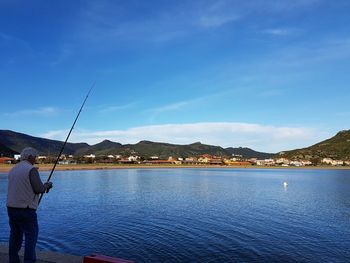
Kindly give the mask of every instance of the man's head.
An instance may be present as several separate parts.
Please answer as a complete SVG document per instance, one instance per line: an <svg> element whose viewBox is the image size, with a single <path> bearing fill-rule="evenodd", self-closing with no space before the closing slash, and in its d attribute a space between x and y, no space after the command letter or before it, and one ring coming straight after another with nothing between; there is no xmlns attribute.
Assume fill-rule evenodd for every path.
<svg viewBox="0 0 350 263"><path fill-rule="evenodd" d="M21 155L21 161L26 160L33 164L35 163L36 158L38 155L38 151L35 149L31 147L27 147L23 149L20 155Z"/></svg>

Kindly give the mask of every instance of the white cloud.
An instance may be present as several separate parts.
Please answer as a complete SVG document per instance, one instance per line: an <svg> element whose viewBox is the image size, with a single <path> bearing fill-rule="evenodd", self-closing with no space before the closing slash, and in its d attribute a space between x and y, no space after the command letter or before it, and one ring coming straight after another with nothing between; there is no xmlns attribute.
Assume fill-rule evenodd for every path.
<svg viewBox="0 0 350 263"><path fill-rule="evenodd" d="M6 113L2 114L7 117L11 117L30 116L35 116L48 117L56 115L59 111L57 108L53 107L41 107L43 108L33 109L28 109L11 112Z"/></svg>
<svg viewBox="0 0 350 263"><path fill-rule="evenodd" d="M98 112L102 114L116 112L125 110L129 109L133 107L138 103L136 102L133 102L123 105L112 106L102 107L101 108Z"/></svg>
<svg viewBox="0 0 350 263"><path fill-rule="evenodd" d="M190 104L191 101L181 101L179 102L178 102L170 104L156 108L151 109L150 111L154 113L161 113L169 111L175 111L180 109Z"/></svg>
<svg viewBox="0 0 350 263"><path fill-rule="evenodd" d="M240 17L236 15L232 14L228 14L224 15L204 15L200 17L197 24L203 27L217 27L222 26L233 21L239 20Z"/></svg>
<svg viewBox="0 0 350 263"><path fill-rule="evenodd" d="M214 29L236 21L241 21L259 17L265 18L266 15L279 15L284 12L298 11L301 8L308 8L319 2L319 0L283 0L277 1L273 0L255 1L224 0L206 1L192 1L175 4L160 5L155 8L151 8L153 4L145 4L144 8L152 15L140 16L134 11L138 9L128 2L102 1L89 1L80 11L77 15L76 23L72 26L72 30L69 37L70 41L81 48L86 47L90 50L100 48L102 42L104 50L116 48L120 45L127 43L131 44L137 42L162 44L189 37L199 30ZM274 30L273 34L283 34L280 28L280 32Z"/></svg>
<svg viewBox="0 0 350 263"><path fill-rule="evenodd" d="M263 30L262 29L262 33L271 35L276 36L287 36L295 34L298 31L295 29L279 28L272 28Z"/></svg>
<svg viewBox="0 0 350 263"><path fill-rule="evenodd" d="M133 144L142 140L146 140L176 144L189 144L199 141L204 144L215 145L225 147L248 147L258 151L269 152L275 152L297 148L306 147L322 140L320 133L315 130L309 128L269 126L249 123L221 122L202 122L204 123L152 125L137 127L124 130L90 131L75 130L71 137L70 142L86 142L90 144L94 144L106 139L125 144L129 143ZM51 131L40 136L47 138L52 139L64 140L67 135L67 131Z"/></svg>

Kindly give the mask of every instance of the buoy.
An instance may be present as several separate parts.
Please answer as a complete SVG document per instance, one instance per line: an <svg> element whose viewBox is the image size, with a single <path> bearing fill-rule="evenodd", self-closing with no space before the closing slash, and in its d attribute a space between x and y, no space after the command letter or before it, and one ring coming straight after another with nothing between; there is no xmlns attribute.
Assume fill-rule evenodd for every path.
<svg viewBox="0 0 350 263"><path fill-rule="evenodd" d="M286 183L285 181L283 184L284 187L287 187L288 185L287 181Z"/></svg>

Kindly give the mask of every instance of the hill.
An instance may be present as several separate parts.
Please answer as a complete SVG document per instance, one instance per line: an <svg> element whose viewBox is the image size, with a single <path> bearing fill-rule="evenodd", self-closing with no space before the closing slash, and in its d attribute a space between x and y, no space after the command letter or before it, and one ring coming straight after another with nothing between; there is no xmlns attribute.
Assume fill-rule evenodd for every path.
<svg viewBox="0 0 350 263"><path fill-rule="evenodd" d="M154 142L148 141L141 141L135 145L129 144L123 146L125 152L136 153L142 156L148 157L153 156L157 156L161 158L168 158L169 156L176 157L183 157L196 156L204 154L209 154L219 156L227 156L230 154L221 147L202 144L199 142L187 145L181 145L165 143Z"/></svg>
<svg viewBox="0 0 350 263"><path fill-rule="evenodd" d="M219 146L208 145L198 142L186 145L182 145L147 141L141 141L135 144L127 144L123 145L119 143L106 140L94 145L90 145L86 143L67 143L64 152L66 154L72 154L78 156L89 154L94 154L97 156L108 155L112 154L115 155L119 154L123 156L138 155L147 158L154 156L158 156L159 158L178 157L184 157L197 156L207 154L218 156L225 156L229 157L233 154L237 154L242 155L243 158L270 158L273 154L257 152L248 148L223 148ZM19 152L25 147L33 147L37 149L41 155L45 155L54 156L58 154L63 144L61 141L53 140L30 136L25 134L7 130L0 130L0 141L4 146Z"/></svg>
<svg viewBox="0 0 350 263"><path fill-rule="evenodd" d="M87 145L84 147L77 149L74 154L80 156L88 154L103 155L108 155L112 154L115 155L120 153L120 149L122 148L122 144L114 142L107 140L105 140L101 142L91 146Z"/></svg>
<svg viewBox="0 0 350 263"><path fill-rule="evenodd" d="M306 148L298 149L290 151L282 152L279 153L279 156L288 158L293 159L299 159L297 160L304 159L308 160L315 159L328 158L344 160L350 160L350 130L345 130L339 132L333 137Z"/></svg>
<svg viewBox="0 0 350 263"><path fill-rule="evenodd" d="M0 143L13 150L20 153L22 149L26 147L33 147L37 149L41 155L57 155L61 149L64 142L36 137L30 136L25 134L12 131L8 130L0 130ZM68 154L74 154L78 149L89 146L88 144L84 143L67 143L63 153Z"/></svg>
<svg viewBox="0 0 350 263"><path fill-rule="evenodd" d="M259 152L253 150L249 148L244 147L234 148L230 147L225 149L232 155L237 155L242 156L247 159L252 158L263 159L267 159L272 158L277 154L273 153L269 153Z"/></svg>
<svg viewBox="0 0 350 263"><path fill-rule="evenodd" d="M0 157L13 157L14 154L18 154L19 153L15 151L0 143Z"/></svg>

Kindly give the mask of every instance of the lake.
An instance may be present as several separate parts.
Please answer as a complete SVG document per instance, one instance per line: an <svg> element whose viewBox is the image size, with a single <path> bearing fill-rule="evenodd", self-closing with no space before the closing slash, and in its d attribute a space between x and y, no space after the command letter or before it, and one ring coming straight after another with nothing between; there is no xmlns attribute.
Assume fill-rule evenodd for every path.
<svg viewBox="0 0 350 263"><path fill-rule="evenodd" d="M38 248L48 250L79 255L86 255L93 252L143 262L350 262L350 170L271 169L182 169L127 169L84 171L56 171L52 179L54 187L42 200L38 212L40 230ZM0 172L0 201L3 205L0 211L0 242L7 242L9 230L5 205L7 186L7 175ZM42 178L47 178L48 173L41 172ZM288 187L283 186L283 182L288 182Z"/></svg>

